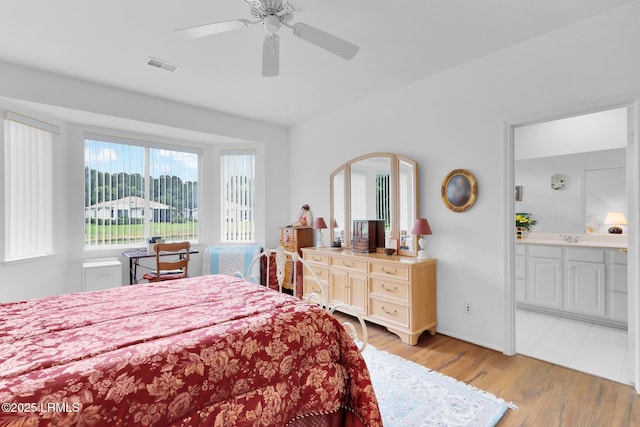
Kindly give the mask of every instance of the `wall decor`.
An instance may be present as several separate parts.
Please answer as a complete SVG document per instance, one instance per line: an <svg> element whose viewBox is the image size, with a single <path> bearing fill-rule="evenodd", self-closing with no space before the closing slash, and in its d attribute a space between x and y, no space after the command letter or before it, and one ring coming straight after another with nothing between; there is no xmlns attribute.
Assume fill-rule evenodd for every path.
<svg viewBox="0 0 640 427"><path fill-rule="evenodd" d="M448 173L442 182L441 195L443 202L447 208L454 212L464 212L470 209L476 201L478 189L477 182L472 173L465 169L455 169Z"/></svg>
<svg viewBox="0 0 640 427"><path fill-rule="evenodd" d="M566 176L562 174L554 174L551 178L551 188L554 190L563 190L565 187L566 180Z"/></svg>
<svg viewBox="0 0 640 427"><path fill-rule="evenodd" d="M515 201L522 201L523 186L522 185L519 185L515 186Z"/></svg>

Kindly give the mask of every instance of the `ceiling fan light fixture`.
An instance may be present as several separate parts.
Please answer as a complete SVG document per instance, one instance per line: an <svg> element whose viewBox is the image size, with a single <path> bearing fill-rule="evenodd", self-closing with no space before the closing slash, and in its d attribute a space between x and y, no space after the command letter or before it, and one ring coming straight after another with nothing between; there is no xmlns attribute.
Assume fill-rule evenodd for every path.
<svg viewBox="0 0 640 427"><path fill-rule="evenodd" d="M250 12L255 20L251 21L240 19L207 24L175 30L178 34L191 38L202 37L228 31L232 31L249 27L251 25L262 24L267 34L263 43L263 76L268 77L279 75L279 38L277 34L282 25L289 28L295 36L343 58L348 60L353 58L359 50L358 46L324 31L303 23L291 24L296 10L287 0L244 0L250 7Z"/></svg>
<svg viewBox="0 0 640 427"><path fill-rule="evenodd" d="M263 25L266 31L270 34L274 34L278 32L280 28L281 24L281 22L280 17L274 14L270 14L263 19Z"/></svg>

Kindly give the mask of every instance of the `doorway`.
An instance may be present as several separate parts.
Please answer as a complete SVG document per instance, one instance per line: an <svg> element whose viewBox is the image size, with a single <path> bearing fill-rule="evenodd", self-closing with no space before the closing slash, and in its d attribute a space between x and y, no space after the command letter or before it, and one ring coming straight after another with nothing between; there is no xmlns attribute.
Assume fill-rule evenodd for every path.
<svg viewBox="0 0 640 427"><path fill-rule="evenodd" d="M637 329L637 256L628 256L622 252L636 253L638 230L632 225L624 230L628 243L622 249L597 248L598 244L567 242L566 240L627 240L608 235L604 224L608 211L624 211L631 225L638 214L638 192L637 109L634 101L607 109L593 108L582 114L561 114L541 119L515 121L507 125L507 167L509 182L507 252L509 256L506 354L520 353L628 384L638 384L635 366L638 356L635 348ZM513 220L516 213L528 213L537 224L529 230L529 236L516 242ZM621 171L629 183L629 187L611 182L603 186L618 193L615 197L597 197L592 194L602 183L602 177L620 177ZM612 283L621 281L620 272L624 272L625 295L612 293ZM602 355L593 349L610 348ZM583 288L587 291L578 295L576 289ZM605 353L609 362L602 361ZM543 239L557 239L551 243Z"/></svg>

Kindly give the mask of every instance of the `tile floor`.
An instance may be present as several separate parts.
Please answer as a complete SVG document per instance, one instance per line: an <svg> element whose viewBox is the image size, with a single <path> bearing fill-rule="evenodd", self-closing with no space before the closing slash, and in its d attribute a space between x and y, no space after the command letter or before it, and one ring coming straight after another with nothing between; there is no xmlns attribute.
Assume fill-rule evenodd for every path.
<svg viewBox="0 0 640 427"><path fill-rule="evenodd" d="M630 356L632 352L627 342L627 330L614 328L523 310L516 310L516 349L518 353L626 384L632 384L631 380L633 371L632 361Z"/></svg>

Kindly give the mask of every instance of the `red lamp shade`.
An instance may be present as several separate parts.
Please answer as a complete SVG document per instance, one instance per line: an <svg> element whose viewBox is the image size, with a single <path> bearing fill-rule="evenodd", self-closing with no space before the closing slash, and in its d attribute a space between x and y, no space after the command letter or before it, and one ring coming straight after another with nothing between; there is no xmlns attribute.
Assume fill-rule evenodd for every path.
<svg viewBox="0 0 640 427"><path fill-rule="evenodd" d="M323 217L318 217L314 219L313 225L313 229L326 229L327 227L326 223Z"/></svg>
<svg viewBox="0 0 640 427"><path fill-rule="evenodd" d="M417 218L414 227L412 230L412 234L415 235L431 235L432 233L430 226L426 218Z"/></svg>

